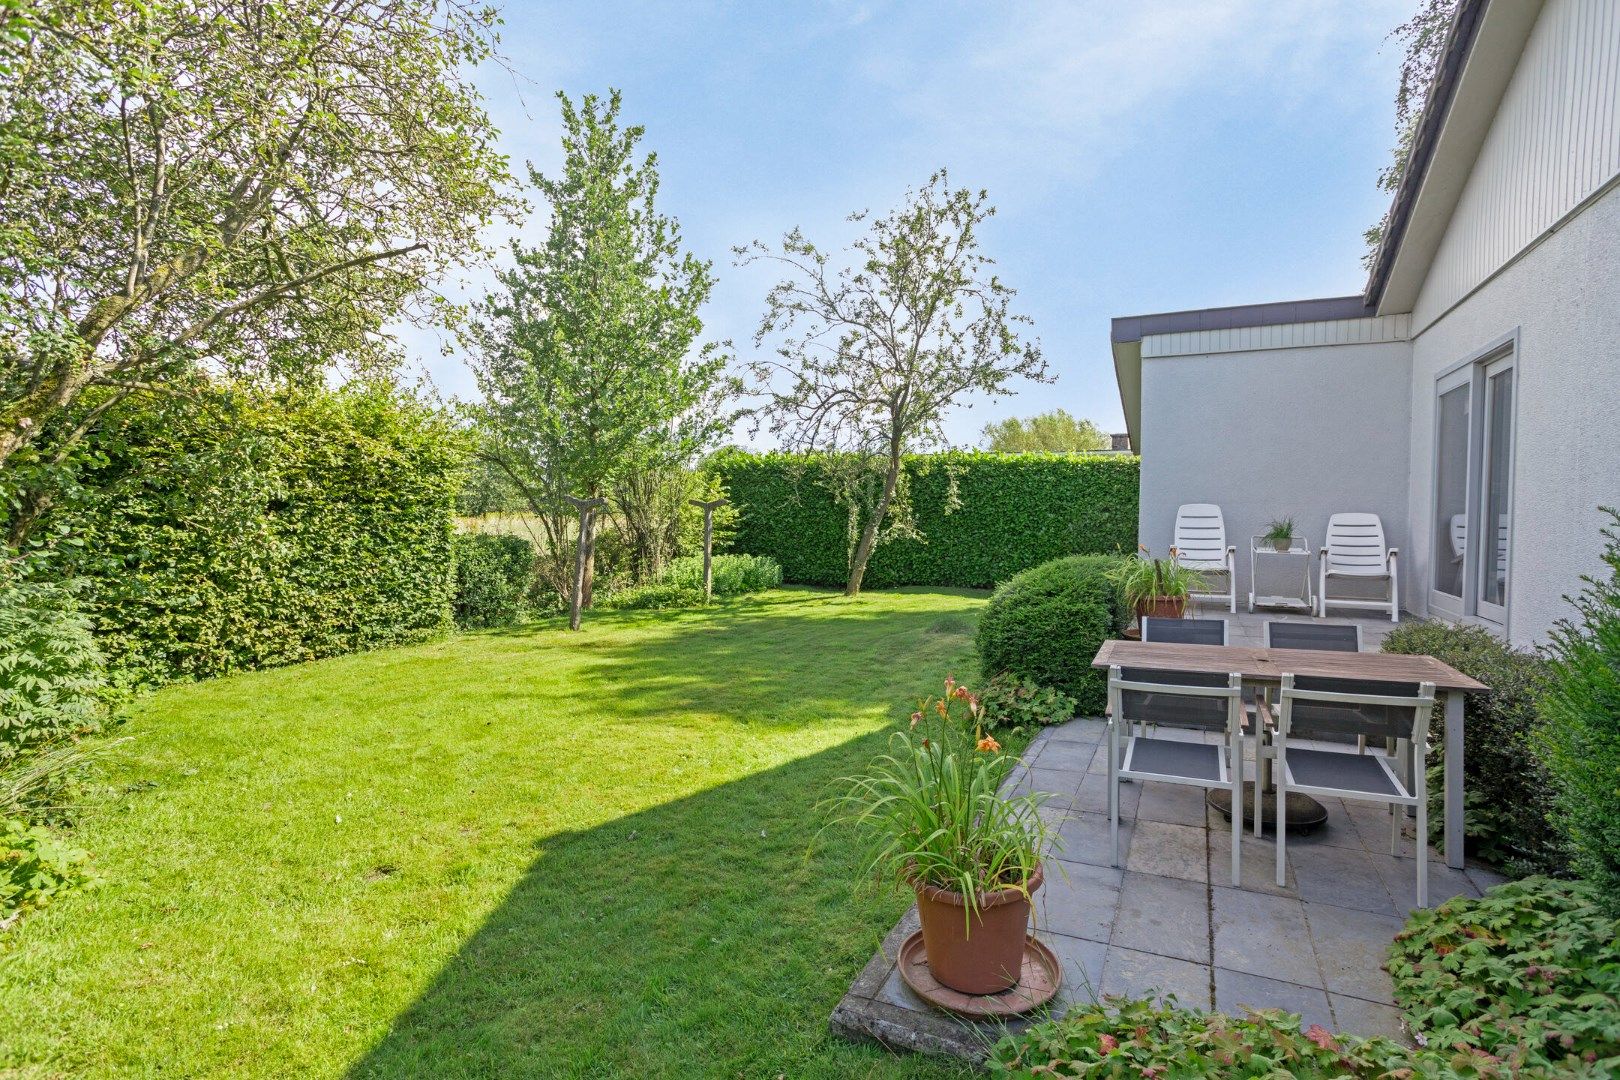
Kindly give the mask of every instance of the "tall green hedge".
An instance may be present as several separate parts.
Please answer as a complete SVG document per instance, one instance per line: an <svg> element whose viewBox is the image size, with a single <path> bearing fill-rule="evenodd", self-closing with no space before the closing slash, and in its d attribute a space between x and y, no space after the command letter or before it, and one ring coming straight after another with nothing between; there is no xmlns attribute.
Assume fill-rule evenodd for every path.
<svg viewBox="0 0 1620 1080"><path fill-rule="evenodd" d="M85 495L66 522L86 540L69 571L86 580L80 597L110 664L152 681L213 676L425 638L450 626L453 588L452 501L461 464L458 440L439 412L386 385L365 384L338 390L211 390L205 397L147 401L111 415L94 439L92 464L80 477Z"/></svg>
<svg viewBox="0 0 1620 1080"><path fill-rule="evenodd" d="M899 538L878 546L864 578L867 586L929 585L990 587L1023 570L1066 555L1133 552L1137 544L1138 458L1121 456L953 452L907 457L905 465L919 539ZM777 559L788 582L837 586L847 579L849 548L848 513L822 481L822 459L817 456L726 451L710 459L739 514L732 550ZM949 497L954 477L956 500Z"/></svg>

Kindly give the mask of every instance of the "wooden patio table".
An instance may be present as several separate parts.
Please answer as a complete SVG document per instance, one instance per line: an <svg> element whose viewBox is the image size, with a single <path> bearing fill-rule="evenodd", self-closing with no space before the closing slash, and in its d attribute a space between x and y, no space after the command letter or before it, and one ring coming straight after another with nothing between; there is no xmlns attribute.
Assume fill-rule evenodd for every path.
<svg viewBox="0 0 1620 1080"><path fill-rule="evenodd" d="M1278 687L1284 674L1409 683L1433 683L1444 705L1444 852L1446 864L1456 869L1464 866L1463 794L1463 695L1490 689L1431 656L1419 655L1178 644L1114 639L1104 642L1092 662L1093 668L1130 667L1188 673L1239 674L1246 689Z"/></svg>

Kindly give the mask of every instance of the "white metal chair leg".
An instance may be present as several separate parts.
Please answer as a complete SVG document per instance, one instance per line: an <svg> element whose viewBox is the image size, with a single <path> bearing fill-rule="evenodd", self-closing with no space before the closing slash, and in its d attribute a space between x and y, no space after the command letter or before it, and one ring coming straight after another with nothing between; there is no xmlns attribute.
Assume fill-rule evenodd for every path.
<svg viewBox="0 0 1620 1080"><path fill-rule="evenodd" d="M1116 721L1111 721L1109 727L1109 798L1108 802L1110 823L1111 865L1117 868L1120 864L1119 851L1119 833L1118 760L1119 748L1118 729Z"/></svg>
<svg viewBox="0 0 1620 1080"><path fill-rule="evenodd" d="M1390 856L1398 856L1398 847L1401 829L1401 821L1403 814L1403 808L1395 804L1390 804L1388 808L1391 822Z"/></svg>
<svg viewBox="0 0 1620 1080"><path fill-rule="evenodd" d="M1226 555L1228 580L1229 584L1229 611L1234 615L1237 611L1237 598L1235 582L1235 548L1228 548Z"/></svg>
<svg viewBox="0 0 1620 1080"><path fill-rule="evenodd" d="M1421 773L1415 776L1410 789L1414 791L1416 797L1417 881L1417 903L1419 908L1428 908L1428 830L1426 776Z"/></svg>
<svg viewBox="0 0 1620 1080"><path fill-rule="evenodd" d="M1241 862L1241 843L1243 834L1242 813L1243 778L1243 749L1241 731L1237 731L1230 740L1230 749L1234 779L1232 795L1231 841L1232 845L1231 865L1232 883L1234 887L1240 886Z"/></svg>
<svg viewBox="0 0 1620 1080"><path fill-rule="evenodd" d="M1286 773L1284 751L1280 751L1275 760L1274 768L1276 781L1276 870L1275 879L1277 887L1286 887L1285 851L1286 839Z"/></svg>

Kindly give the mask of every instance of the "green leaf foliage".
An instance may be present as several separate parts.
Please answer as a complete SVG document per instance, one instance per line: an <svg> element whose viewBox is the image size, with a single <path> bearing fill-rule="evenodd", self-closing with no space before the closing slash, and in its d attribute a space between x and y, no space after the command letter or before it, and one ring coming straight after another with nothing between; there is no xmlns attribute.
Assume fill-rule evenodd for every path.
<svg viewBox="0 0 1620 1080"><path fill-rule="evenodd" d="M1077 704L1074 698L1056 689L1041 686L1032 680L1008 673L1002 673L992 678L982 693L983 721L986 728L997 730L1022 730L1068 721L1076 716Z"/></svg>
<svg viewBox="0 0 1620 1080"><path fill-rule="evenodd" d="M1016 575L996 590L980 620L976 639L982 671L996 675L1011 674L1071 696L1083 714L1100 715L1106 703L1106 675L1091 668L1091 661L1104 640L1120 635L1130 619L1119 590L1110 578L1121 560L1111 556L1073 556L1048 562Z"/></svg>
<svg viewBox="0 0 1620 1080"><path fill-rule="evenodd" d="M704 598L700 587L670 583L651 583L616 591L601 598L598 603L602 608L626 610L646 610L702 606Z"/></svg>
<svg viewBox="0 0 1620 1080"><path fill-rule="evenodd" d="M1386 637L1382 647L1385 652L1433 656L1490 687L1487 693L1466 695L1464 710L1465 833L1472 852L1517 874L1562 873L1568 868L1568 853L1549 821L1552 811L1552 780L1536 753L1537 696L1547 677L1545 661L1535 653L1515 649L1481 627L1419 621L1399 626ZM1431 813L1438 819L1443 792L1443 765L1431 768Z"/></svg>
<svg viewBox="0 0 1620 1080"><path fill-rule="evenodd" d="M4 927L8 916L20 911L41 907L62 892L91 883L92 879L86 868L87 854L60 841L46 828L30 825L19 819L0 819L0 930Z"/></svg>
<svg viewBox="0 0 1620 1080"><path fill-rule="evenodd" d="M457 534L453 544L456 572L456 589L453 604L455 624L462 630L512 625L524 617L529 592L534 583L536 558L533 544L525 537L508 534Z"/></svg>
<svg viewBox="0 0 1620 1080"><path fill-rule="evenodd" d="M104 719L106 680L102 656L91 634L89 621L77 606L71 587L56 583L11 581L0 577L0 767L30 750L97 730Z"/></svg>
<svg viewBox="0 0 1620 1080"><path fill-rule="evenodd" d="M1415 910L1393 944L1388 967L1395 979L1395 998L1413 1029L1423 1034L1429 1047L1486 1052L1502 1060L1505 1068L1522 1066L1556 1068L1562 1076L1591 1068L1592 1075L1613 1076L1620 1072L1620 922L1601 911L1592 885L1538 877L1497 886L1478 899L1456 898L1432 910Z"/></svg>
<svg viewBox="0 0 1620 1080"><path fill-rule="evenodd" d="M1620 917L1620 512L1605 508L1613 523L1603 531L1605 575L1585 578L1586 588L1571 600L1577 614L1556 626L1548 650L1551 660L1549 686L1541 698L1543 754L1557 784L1555 823L1573 849L1576 872L1594 884L1599 900L1610 913Z"/></svg>
<svg viewBox="0 0 1620 1080"><path fill-rule="evenodd" d="M1265 1078L1271 1080L1500 1080L1561 1077L1567 1080L1594 1080L1607 1074L1594 1065L1578 1063L1569 1068L1515 1067L1478 1052L1409 1048L1388 1038L1334 1034L1315 1024L1302 1030L1301 1017L1278 1010L1256 1010L1243 1017L1179 1008L1171 997L1164 1004L1109 996L1096 1003L1075 1008L1059 1020L1038 1024L995 1045L987 1065L992 1076L1181 1080Z"/></svg>
<svg viewBox="0 0 1620 1080"><path fill-rule="evenodd" d="M782 569L775 560L767 556L725 554L713 556L711 567L712 591L715 596L737 595L777 588L782 582ZM703 559L701 555L678 557L668 567L660 580L664 583L695 589L701 594L703 586Z"/></svg>
<svg viewBox="0 0 1620 1080"><path fill-rule="evenodd" d="M1134 551L1137 537L1138 458L950 452L905 457L903 480L915 535L896 535L875 549L863 581L868 586L934 585L988 588L1034 566L1060 556ZM785 581L842 586L848 578L854 535L850 512L823 481L829 469L826 456L727 450L709 459L739 512L732 550L771 556L781 564Z"/></svg>
<svg viewBox="0 0 1620 1080"><path fill-rule="evenodd" d="M89 496L76 510L73 528L89 540L73 570L86 581L84 603L109 662L153 681L207 677L421 639L449 628L453 582L451 502L462 461L460 440L437 412L385 384L365 383L339 390L217 391L199 400L168 398L130 404L108 417L93 442L101 462L84 476Z"/></svg>

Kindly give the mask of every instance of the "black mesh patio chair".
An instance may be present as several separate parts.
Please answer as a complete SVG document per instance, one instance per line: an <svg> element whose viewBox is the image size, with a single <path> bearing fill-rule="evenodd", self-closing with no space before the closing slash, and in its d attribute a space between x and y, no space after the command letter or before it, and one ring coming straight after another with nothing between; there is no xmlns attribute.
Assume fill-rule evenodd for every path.
<svg viewBox="0 0 1620 1080"><path fill-rule="evenodd" d="M1113 866L1119 866L1119 783L1124 780L1156 781L1206 788L1231 788L1234 806L1241 806L1243 762L1243 711L1241 677L1236 672L1228 675L1162 671L1114 666L1109 670L1109 808ZM1225 740L1215 743L1133 733L1136 725L1170 728L1199 733L1219 732ZM1232 884L1239 885L1242 813L1232 815Z"/></svg>
<svg viewBox="0 0 1620 1080"><path fill-rule="evenodd" d="M1266 623L1266 644L1269 648L1359 652L1361 648L1361 626L1353 624L1322 624L1273 620Z"/></svg>
<svg viewBox="0 0 1620 1080"><path fill-rule="evenodd" d="M1417 829L1417 906L1427 907L1427 832L1426 747L1435 694L1434 684L1391 683L1368 680L1283 675L1273 747L1277 792L1277 883L1285 884L1286 854L1286 795L1293 790L1313 796L1385 803L1391 812L1391 854L1397 854L1400 825L1407 807L1415 809ZM1293 739L1319 740L1336 736L1353 736L1364 744L1377 741L1394 747L1393 753L1289 745Z"/></svg>
<svg viewBox="0 0 1620 1080"><path fill-rule="evenodd" d="M1141 621L1141 641L1224 646L1228 644L1228 625L1225 619L1180 619L1153 617L1144 617Z"/></svg>

